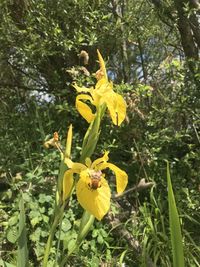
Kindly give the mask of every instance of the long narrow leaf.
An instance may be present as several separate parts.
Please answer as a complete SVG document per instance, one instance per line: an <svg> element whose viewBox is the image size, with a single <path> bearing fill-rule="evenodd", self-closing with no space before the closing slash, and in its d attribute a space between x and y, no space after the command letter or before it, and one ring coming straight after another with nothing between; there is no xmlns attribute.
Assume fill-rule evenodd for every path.
<svg viewBox="0 0 200 267"><path fill-rule="evenodd" d="M167 161L167 175L168 193L169 213L170 230L172 247L173 261L173 266L176 267L183 267L185 266L184 261L183 244L182 239L181 230L178 213L175 200L171 182L169 167L169 163Z"/></svg>
<svg viewBox="0 0 200 267"><path fill-rule="evenodd" d="M16 267L16 265L12 264L2 260L1 258L0 260L0 266L3 267Z"/></svg>
<svg viewBox="0 0 200 267"><path fill-rule="evenodd" d="M20 215L19 220L19 231L18 246L17 263L17 267L28 267L28 255L27 242L26 231L25 218L24 203L23 199L23 195L21 195L21 198L19 202Z"/></svg>

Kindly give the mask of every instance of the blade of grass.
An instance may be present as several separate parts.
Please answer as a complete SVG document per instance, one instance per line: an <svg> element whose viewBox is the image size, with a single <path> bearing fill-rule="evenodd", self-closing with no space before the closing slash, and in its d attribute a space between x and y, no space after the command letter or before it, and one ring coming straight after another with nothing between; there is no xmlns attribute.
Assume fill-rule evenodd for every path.
<svg viewBox="0 0 200 267"><path fill-rule="evenodd" d="M173 259L173 266L176 267L183 267L185 266L184 259L183 246L181 230L178 212L177 209L174 195L171 182L169 166L169 162L167 160L167 177L168 193L169 213L170 232L171 238L172 249Z"/></svg>
<svg viewBox="0 0 200 267"><path fill-rule="evenodd" d="M122 265L126 254L127 253L127 249L125 250L124 250L120 256L120 260L119 261L120 265Z"/></svg>

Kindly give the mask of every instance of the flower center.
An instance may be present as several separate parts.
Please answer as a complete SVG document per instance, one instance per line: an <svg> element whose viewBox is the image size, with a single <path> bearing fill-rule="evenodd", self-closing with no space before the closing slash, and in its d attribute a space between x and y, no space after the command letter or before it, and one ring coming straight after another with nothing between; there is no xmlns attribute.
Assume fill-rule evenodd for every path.
<svg viewBox="0 0 200 267"><path fill-rule="evenodd" d="M96 190L101 187L101 179L102 173L99 169L99 171L90 170L89 172L90 182L89 181L88 186L91 188L89 189Z"/></svg>

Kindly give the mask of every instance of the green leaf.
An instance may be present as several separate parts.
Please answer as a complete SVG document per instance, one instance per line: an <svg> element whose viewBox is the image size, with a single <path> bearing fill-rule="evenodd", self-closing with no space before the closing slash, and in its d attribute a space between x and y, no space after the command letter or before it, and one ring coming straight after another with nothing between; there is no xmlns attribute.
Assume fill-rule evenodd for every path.
<svg viewBox="0 0 200 267"><path fill-rule="evenodd" d="M16 228L12 227L13 228L9 228L6 236L9 242L13 243L12 244L16 243L16 242L18 238L18 232Z"/></svg>
<svg viewBox="0 0 200 267"><path fill-rule="evenodd" d="M124 250L120 256L119 264L120 263L122 265L126 254L127 252L127 250Z"/></svg>
<svg viewBox="0 0 200 267"><path fill-rule="evenodd" d="M62 231L66 232L70 231L68 230L71 229L72 225L70 221L68 219L64 219L66 220L63 220L62 227Z"/></svg>
<svg viewBox="0 0 200 267"><path fill-rule="evenodd" d="M1 259L0 260L0 266L5 267L17 267L14 265L4 261Z"/></svg>
<svg viewBox="0 0 200 267"><path fill-rule="evenodd" d="M97 242L100 244L103 244L104 240L102 236L100 234L97 238Z"/></svg>
<svg viewBox="0 0 200 267"><path fill-rule="evenodd" d="M18 246L17 263L17 267L28 267L28 257L27 240L26 233L25 216L24 203L23 198L23 194L21 194L21 198L19 202L20 215L19 220L19 233Z"/></svg>
<svg viewBox="0 0 200 267"><path fill-rule="evenodd" d="M69 251L72 250L73 250L73 249L76 244L76 240L74 239L73 239L69 241L68 246L67 246Z"/></svg>
<svg viewBox="0 0 200 267"><path fill-rule="evenodd" d="M31 224L34 228L36 224L37 224L42 220L41 217L36 217L31 220Z"/></svg>
<svg viewBox="0 0 200 267"><path fill-rule="evenodd" d="M172 249L173 259L173 266L176 267L183 267L185 266L184 261L183 244L182 239L181 230L178 213L175 200L171 182L169 167L169 164L167 160L167 175L168 193L169 213L170 230L171 238Z"/></svg>

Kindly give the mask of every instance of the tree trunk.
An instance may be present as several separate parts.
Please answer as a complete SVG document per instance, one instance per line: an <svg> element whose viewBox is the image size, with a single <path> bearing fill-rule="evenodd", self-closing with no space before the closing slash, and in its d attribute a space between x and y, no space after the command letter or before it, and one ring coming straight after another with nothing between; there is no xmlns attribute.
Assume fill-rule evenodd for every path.
<svg viewBox="0 0 200 267"><path fill-rule="evenodd" d="M191 28L189 20L186 13L184 9L185 5L186 2L181 0L174 0L175 5L177 10L178 16L178 28L180 33L181 39L181 41L185 55L187 59L198 59L198 49L193 36L192 28Z"/></svg>

